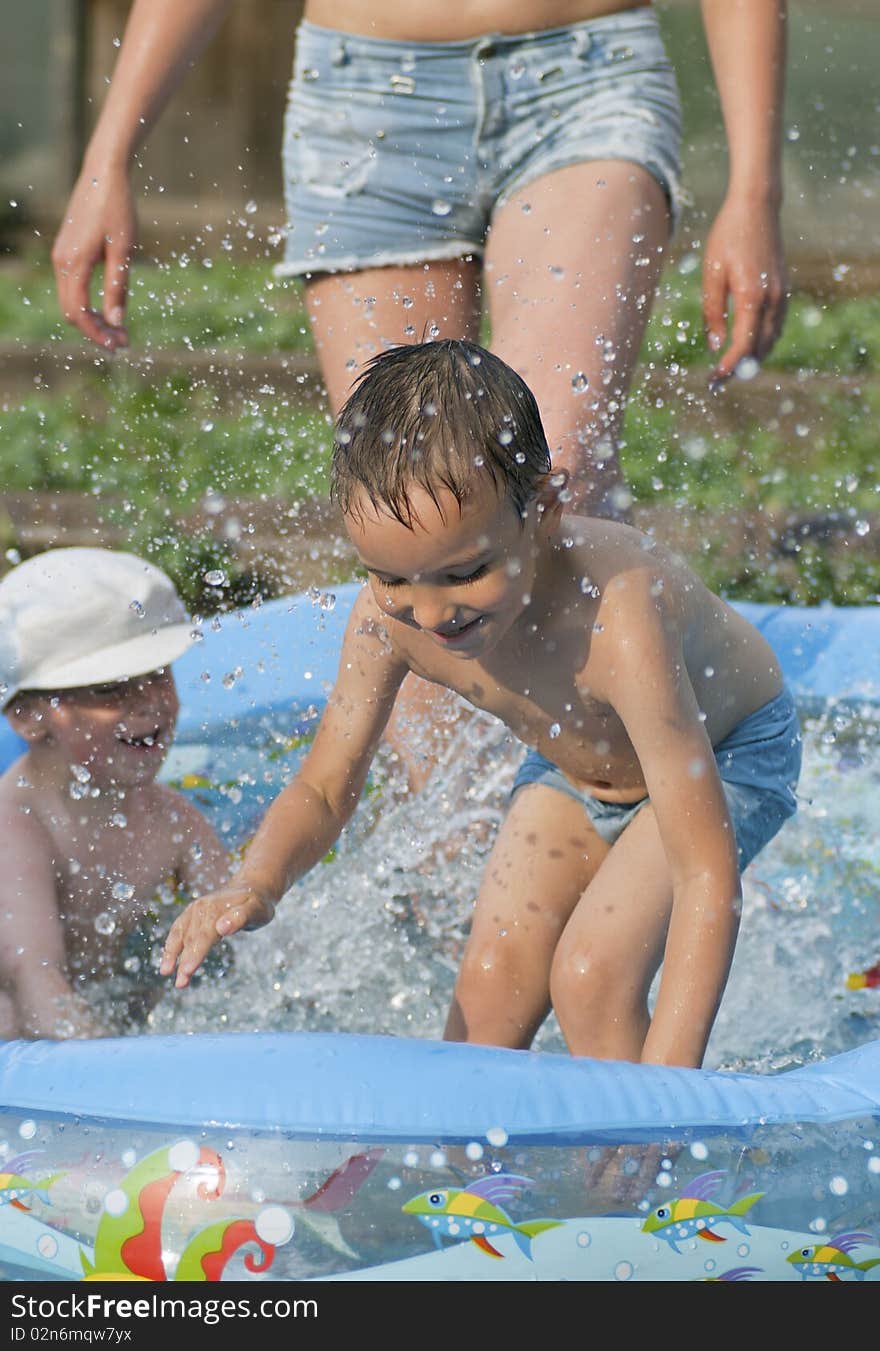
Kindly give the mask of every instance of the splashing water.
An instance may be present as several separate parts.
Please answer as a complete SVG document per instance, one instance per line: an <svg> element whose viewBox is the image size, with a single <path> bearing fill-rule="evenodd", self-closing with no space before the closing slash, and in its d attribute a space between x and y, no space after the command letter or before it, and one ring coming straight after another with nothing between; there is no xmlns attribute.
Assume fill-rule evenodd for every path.
<svg viewBox="0 0 880 1351"><path fill-rule="evenodd" d="M305 1030L441 1037L473 904L522 749L508 731L489 715L476 714L447 743L441 764L419 796L407 798L393 764L379 756L370 786L335 852L289 892L270 927L232 939L234 962L224 978L165 995L150 1016L149 1032ZM705 1067L772 1073L836 1053L880 1036L880 991L847 989L846 974L868 967L878 956L880 850L874 829L880 786L880 726L867 708L860 715L831 706L808 716L802 711L805 751L797 814L745 872L742 926L732 971L708 1050ZM269 774L265 750L211 748L215 782L234 777L239 791L222 790L208 814L230 844L241 843L296 766L296 753ZM536 1038L535 1048L564 1052L564 1042L552 1014Z"/></svg>

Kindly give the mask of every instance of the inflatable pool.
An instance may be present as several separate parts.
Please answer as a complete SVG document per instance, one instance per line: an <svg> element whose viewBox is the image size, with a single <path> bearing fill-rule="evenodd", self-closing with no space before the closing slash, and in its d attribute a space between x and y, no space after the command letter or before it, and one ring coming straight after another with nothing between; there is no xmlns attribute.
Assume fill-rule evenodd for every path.
<svg viewBox="0 0 880 1351"><path fill-rule="evenodd" d="M526 1052L451 1045L433 1036L314 1030L181 1031L86 1042L14 1042L0 1046L0 1277L8 1281L443 1281L478 1280L691 1281L880 1280L880 1041L856 1018L856 1045L829 1055L805 1047L768 1072L669 1069L573 1059L550 1048ZM268 727L283 726L291 742L308 734L333 679L340 636L357 586L279 600L221 618L176 666L182 699L178 769L207 742L246 744ZM827 736L840 738L853 710L871 710L879 700L880 615L872 608L802 610L742 605L776 648L802 709L833 709ZM9 764L19 746L8 731L0 732L0 765ZM867 915L866 933L877 933L876 908ZM828 865L853 868L842 855Z"/></svg>

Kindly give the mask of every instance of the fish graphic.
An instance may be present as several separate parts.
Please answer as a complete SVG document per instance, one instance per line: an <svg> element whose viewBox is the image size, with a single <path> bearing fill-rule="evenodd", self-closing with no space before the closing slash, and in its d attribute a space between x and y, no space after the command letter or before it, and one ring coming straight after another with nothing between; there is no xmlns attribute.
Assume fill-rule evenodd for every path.
<svg viewBox="0 0 880 1351"><path fill-rule="evenodd" d="M824 1278L838 1282L846 1280L860 1281L865 1279L866 1271L880 1265L880 1258L871 1258L857 1263L851 1255L852 1250L861 1245L877 1246L877 1239L870 1233L854 1231L838 1235L827 1242L807 1245L790 1254L786 1259L800 1274L803 1280Z"/></svg>
<svg viewBox="0 0 880 1351"><path fill-rule="evenodd" d="M510 1232L526 1258L532 1260L531 1245L533 1238L540 1233L559 1226L561 1221L542 1219L514 1222L501 1206L532 1183L531 1179L519 1175L500 1173L480 1178L462 1189L448 1188L424 1192L407 1201L402 1208L403 1212L417 1216L430 1231L437 1249L442 1249L442 1238L470 1240L491 1257L502 1259L503 1255L489 1239L503 1231Z"/></svg>
<svg viewBox="0 0 880 1351"><path fill-rule="evenodd" d="M760 1273L763 1269L758 1267L744 1266L740 1267L731 1268L717 1276L708 1276L702 1279L706 1281L731 1282L737 1282L750 1279L753 1273Z"/></svg>
<svg viewBox="0 0 880 1351"><path fill-rule="evenodd" d="M43 1150L30 1150L6 1161L3 1169L0 1173L0 1206L8 1204L15 1208L27 1212L32 1206L24 1204L24 1197L36 1197L46 1203L51 1204L47 1189L63 1176L65 1172L57 1172L41 1178L28 1177L22 1170L29 1164L31 1160L41 1154Z"/></svg>
<svg viewBox="0 0 880 1351"><path fill-rule="evenodd" d="M708 1241L725 1242L724 1236L715 1232L715 1227L724 1220L748 1236L749 1231L744 1221L745 1214L764 1195L761 1191L740 1197L728 1206L719 1205L711 1199L717 1191L721 1181L726 1175L722 1169L705 1173L692 1180L675 1199L656 1208L644 1221L641 1231L663 1238L675 1252L680 1252L677 1243L695 1236Z"/></svg>

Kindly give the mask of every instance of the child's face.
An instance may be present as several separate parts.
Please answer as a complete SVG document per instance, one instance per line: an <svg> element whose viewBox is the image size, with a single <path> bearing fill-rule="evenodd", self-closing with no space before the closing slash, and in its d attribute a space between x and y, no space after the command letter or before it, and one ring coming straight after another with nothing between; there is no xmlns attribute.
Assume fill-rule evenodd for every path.
<svg viewBox="0 0 880 1351"><path fill-rule="evenodd" d="M155 778L173 739L179 708L179 700L171 668L162 668L151 673L111 685L64 690L46 699L42 709L41 725L47 740L60 750L66 763L86 766L95 785L133 786L150 782Z"/></svg>
<svg viewBox="0 0 880 1351"><path fill-rule="evenodd" d="M365 495L346 519L346 529L367 571L378 607L395 620L426 634L439 648L469 660L487 655L522 615L528 604L534 576L537 540L541 526L537 503L533 503L524 521L488 479L479 478L460 507L453 494L443 488L438 494L440 510L426 490L414 485L408 493L415 517L411 529L382 510L377 510Z"/></svg>

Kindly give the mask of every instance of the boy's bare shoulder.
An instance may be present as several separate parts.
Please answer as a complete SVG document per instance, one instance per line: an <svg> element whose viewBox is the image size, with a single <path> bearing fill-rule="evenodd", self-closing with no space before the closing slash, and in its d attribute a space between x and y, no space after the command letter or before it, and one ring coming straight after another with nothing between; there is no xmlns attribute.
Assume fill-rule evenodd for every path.
<svg viewBox="0 0 880 1351"><path fill-rule="evenodd" d="M639 613L648 605L659 614L672 613L695 588L704 589L702 584L684 560L650 536L622 523L599 519L569 518L567 535L574 543L568 554L569 566L578 572L582 592L595 597L604 623L614 617L625 618L628 612Z"/></svg>

